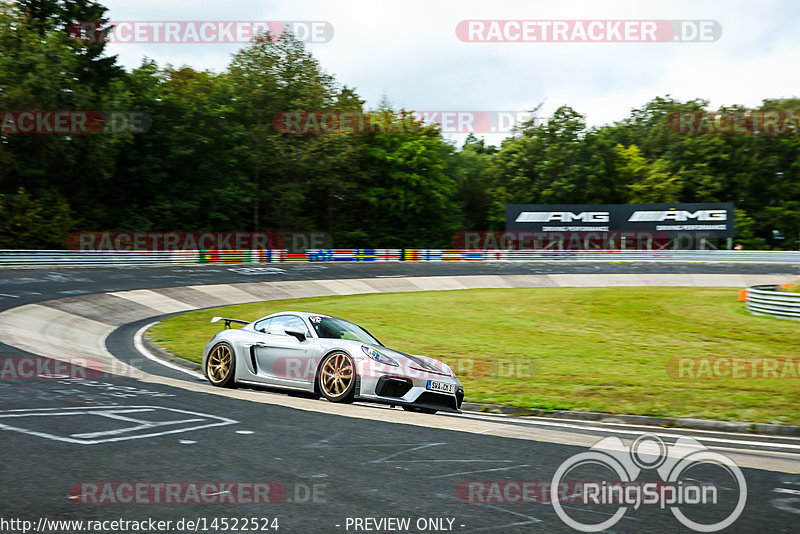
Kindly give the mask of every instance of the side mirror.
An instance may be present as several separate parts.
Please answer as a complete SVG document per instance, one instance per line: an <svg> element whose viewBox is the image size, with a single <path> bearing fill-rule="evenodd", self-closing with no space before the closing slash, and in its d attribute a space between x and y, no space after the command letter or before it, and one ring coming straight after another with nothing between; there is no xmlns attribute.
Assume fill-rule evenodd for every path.
<svg viewBox="0 0 800 534"><path fill-rule="evenodd" d="M304 333L298 330L288 329L283 331L285 334L290 335L296 338L300 342L301 342L305 341L306 337Z"/></svg>

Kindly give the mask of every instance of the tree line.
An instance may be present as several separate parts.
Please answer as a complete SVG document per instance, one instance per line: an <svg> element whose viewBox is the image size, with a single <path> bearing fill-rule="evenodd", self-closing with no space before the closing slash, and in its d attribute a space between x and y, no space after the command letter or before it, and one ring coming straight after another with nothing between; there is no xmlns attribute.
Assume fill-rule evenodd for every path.
<svg viewBox="0 0 800 534"><path fill-rule="evenodd" d="M437 128L417 123L415 129L386 127L372 133L284 134L273 120L288 109L368 113L355 88L339 83L299 41L288 34L277 40L264 34L236 53L222 73L165 65L146 59L136 68L127 70L105 51L105 42L85 42L70 35L70 23L82 20L106 20L106 8L92 0L20 0L0 4L0 110L116 110L145 112L148 129L76 135L18 133L0 119L0 248L63 248L71 231L318 231L330 233L337 247L447 247L458 230L502 230L505 203L735 202L737 240L747 248L797 248L800 243L800 134L675 133L668 126L670 113L706 109L708 101L656 97L616 123L591 128L578 110L562 105L548 120L523 123L497 147L471 135L458 147ZM384 100L377 111L385 124L409 125L410 113ZM759 109L800 112L800 99L765 99Z"/></svg>

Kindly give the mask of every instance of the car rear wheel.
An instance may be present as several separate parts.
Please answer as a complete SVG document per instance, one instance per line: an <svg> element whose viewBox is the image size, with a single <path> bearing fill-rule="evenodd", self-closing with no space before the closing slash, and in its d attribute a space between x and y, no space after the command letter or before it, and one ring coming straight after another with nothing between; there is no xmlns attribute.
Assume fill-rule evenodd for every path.
<svg viewBox="0 0 800 534"><path fill-rule="evenodd" d="M356 371L353 359L347 354L343 352L335 352L328 355L320 365L318 377L318 385L320 393L329 401L341 403L349 403L353 401L355 394Z"/></svg>
<svg viewBox="0 0 800 534"><path fill-rule="evenodd" d="M235 360L232 347L227 343L224 342L217 345L211 350L206 363L205 372L206 376L213 385L221 387L232 387L236 384L234 382Z"/></svg>

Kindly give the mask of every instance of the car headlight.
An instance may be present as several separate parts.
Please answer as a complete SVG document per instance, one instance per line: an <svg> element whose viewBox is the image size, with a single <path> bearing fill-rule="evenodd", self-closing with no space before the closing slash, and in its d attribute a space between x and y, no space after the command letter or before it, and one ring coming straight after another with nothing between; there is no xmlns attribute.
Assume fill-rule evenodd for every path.
<svg viewBox="0 0 800 534"><path fill-rule="evenodd" d="M394 366L399 366L397 362L393 359L370 347L362 346L361 348L366 355L373 360L383 364Z"/></svg>
<svg viewBox="0 0 800 534"><path fill-rule="evenodd" d="M451 367L448 365L442 362L442 369L445 373L450 375L451 377L455 378L455 374Z"/></svg>

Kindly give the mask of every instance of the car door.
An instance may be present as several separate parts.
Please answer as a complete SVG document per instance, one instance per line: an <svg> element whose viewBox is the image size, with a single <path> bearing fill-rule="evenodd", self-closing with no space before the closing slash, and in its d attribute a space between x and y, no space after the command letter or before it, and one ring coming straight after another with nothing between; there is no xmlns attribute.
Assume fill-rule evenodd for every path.
<svg viewBox="0 0 800 534"><path fill-rule="evenodd" d="M258 331L257 340L253 348L257 370L257 375L264 378L269 382L280 385L297 386L305 386L313 382L315 371L312 360L314 340L303 319L293 315L274 316L263 325L258 325ZM297 337L285 333L286 329L302 332L305 336L305 340L301 341Z"/></svg>

